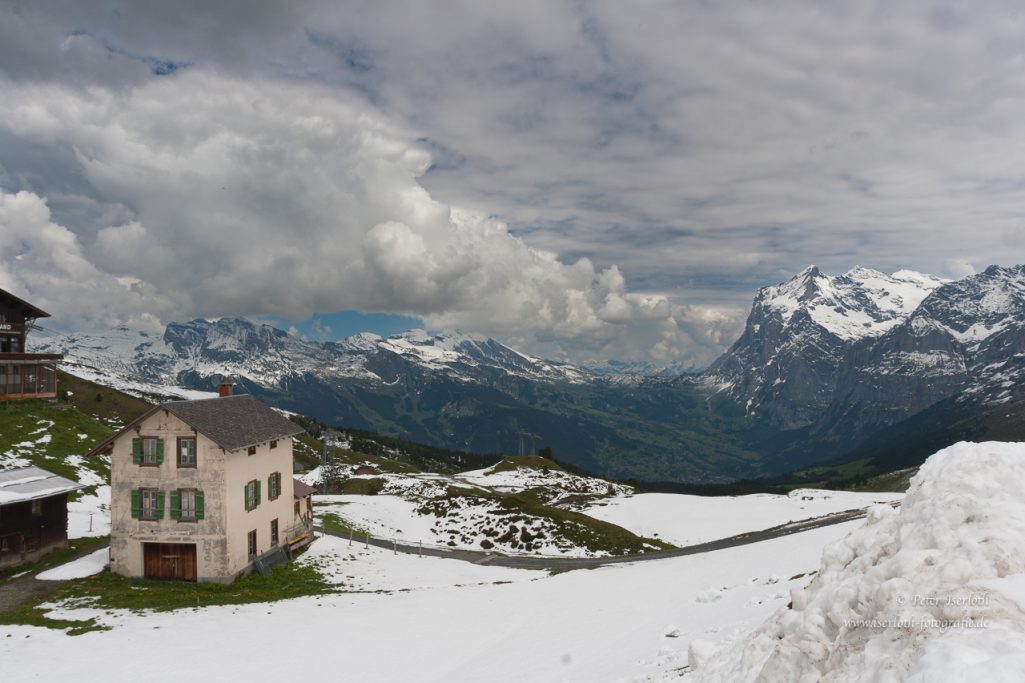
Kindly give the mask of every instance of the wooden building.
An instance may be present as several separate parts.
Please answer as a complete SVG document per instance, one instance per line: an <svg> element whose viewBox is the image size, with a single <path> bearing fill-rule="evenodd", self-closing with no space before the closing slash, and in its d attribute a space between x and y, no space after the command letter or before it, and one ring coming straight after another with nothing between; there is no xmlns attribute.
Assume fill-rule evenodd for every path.
<svg viewBox="0 0 1025 683"><path fill-rule="evenodd" d="M0 569L34 561L46 553L67 546L67 494L82 488L80 484L33 466L0 471Z"/></svg>
<svg viewBox="0 0 1025 683"><path fill-rule="evenodd" d="M37 319L50 316L46 312L0 288L0 401L36 398L53 398L57 397L56 378L56 363L64 356L57 354L26 353L26 335Z"/></svg>

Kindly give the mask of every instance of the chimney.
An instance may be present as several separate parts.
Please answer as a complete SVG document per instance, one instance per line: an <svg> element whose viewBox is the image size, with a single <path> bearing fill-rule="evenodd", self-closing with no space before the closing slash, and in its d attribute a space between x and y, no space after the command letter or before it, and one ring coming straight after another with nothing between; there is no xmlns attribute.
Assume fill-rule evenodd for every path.
<svg viewBox="0 0 1025 683"><path fill-rule="evenodd" d="M222 381L219 386L219 397L227 397L232 395L232 391L233 383L228 381Z"/></svg>

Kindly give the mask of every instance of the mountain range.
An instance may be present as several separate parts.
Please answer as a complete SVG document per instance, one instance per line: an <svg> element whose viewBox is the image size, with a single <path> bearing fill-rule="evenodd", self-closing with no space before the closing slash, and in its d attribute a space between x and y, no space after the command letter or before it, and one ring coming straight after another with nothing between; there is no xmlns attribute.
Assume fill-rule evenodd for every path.
<svg viewBox="0 0 1025 683"><path fill-rule="evenodd" d="M1025 369L1025 266L992 268L955 282L905 270L890 275L860 267L832 277L811 266L784 283L759 290L741 337L702 374L617 361L580 367L523 354L487 337L456 332L432 334L417 329L387 338L365 333L337 342L314 342L240 317L169 324L161 336L122 328L108 332L61 335L36 340L35 349L65 352L72 372L75 367L151 384L211 389L225 376L279 407L312 416L325 423L374 431L439 446L479 452L511 452L546 444L565 462L610 476L689 481L717 481L775 475L825 461L849 474L840 464L874 458L857 449L872 442L878 454L891 442L932 441L938 428L929 411L952 413L939 426L966 422L983 433L1014 431ZM1007 405L1008 413L992 410L995 405Z"/></svg>

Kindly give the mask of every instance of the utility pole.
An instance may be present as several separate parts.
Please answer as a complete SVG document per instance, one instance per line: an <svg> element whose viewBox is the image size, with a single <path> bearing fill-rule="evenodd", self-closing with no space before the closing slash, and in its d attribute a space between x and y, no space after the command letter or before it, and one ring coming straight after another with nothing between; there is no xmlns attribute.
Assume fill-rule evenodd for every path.
<svg viewBox="0 0 1025 683"><path fill-rule="evenodd" d="M325 442L321 456L320 475L320 481L321 495L327 494L328 484L328 478L331 467L331 459L329 447Z"/></svg>

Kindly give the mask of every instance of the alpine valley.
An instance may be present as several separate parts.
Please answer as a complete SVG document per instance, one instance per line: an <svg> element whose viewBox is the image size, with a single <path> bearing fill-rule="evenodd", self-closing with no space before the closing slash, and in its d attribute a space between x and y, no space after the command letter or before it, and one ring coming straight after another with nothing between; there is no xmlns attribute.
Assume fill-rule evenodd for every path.
<svg viewBox="0 0 1025 683"><path fill-rule="evenodd" d="M279 408L311 416L328 425L367 430L442 447L482 453L515 453L525 447L549 446L559 461L610 477L698 483L765 477L814 483L850 481L917 465L936 450L962 439L1025 440L1025 266L995 267L954 282L905 270L890 275L860 267L833 277L811 266L784 283L759 290L741 337L702 374L617 362L583 368L524 355L494 340L470 334L412 331L386 338L364 333L338 342L315 342L239 317L168 324L162 336L126 329L35 337L35 350L65 353L68 372L137 392L166 386L211 391L224 377Z"/></svg>

